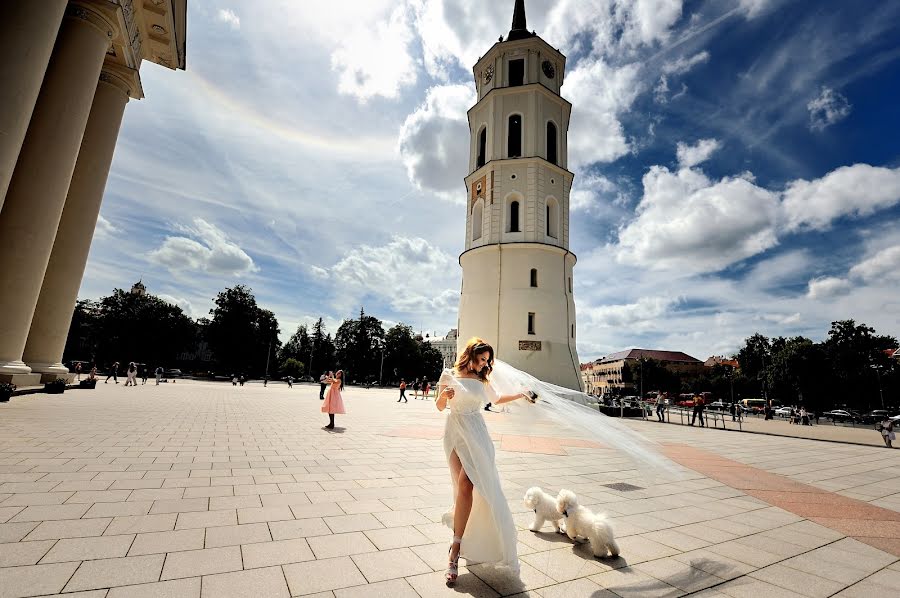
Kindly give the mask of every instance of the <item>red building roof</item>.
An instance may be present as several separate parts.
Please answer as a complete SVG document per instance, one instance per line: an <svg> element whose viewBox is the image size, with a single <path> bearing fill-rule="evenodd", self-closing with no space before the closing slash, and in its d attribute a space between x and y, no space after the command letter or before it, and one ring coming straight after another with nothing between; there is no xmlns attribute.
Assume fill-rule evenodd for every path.
<svg viewBox="0 0 900 598"><path fill-rule="evenodd" d="M643 349L631 349L614 353L597 360L598 363L609 363L622 360L637 360L642 358L670 362L679 363L702 364L701 361L685 353L676 351L653 350Z"/></svg>

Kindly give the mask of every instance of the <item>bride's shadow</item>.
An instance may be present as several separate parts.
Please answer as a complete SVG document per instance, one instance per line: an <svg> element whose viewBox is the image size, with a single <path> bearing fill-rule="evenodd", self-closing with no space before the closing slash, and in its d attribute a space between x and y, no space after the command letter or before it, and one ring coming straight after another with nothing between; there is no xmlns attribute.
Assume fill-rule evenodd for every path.
<svg viewBox="0 0 900 598"><path fill-rule="evenodd" d="M343 427L338 427L332 428L322 427L322 430L331 433L343 434L345 432L345 428Z"/></svg>

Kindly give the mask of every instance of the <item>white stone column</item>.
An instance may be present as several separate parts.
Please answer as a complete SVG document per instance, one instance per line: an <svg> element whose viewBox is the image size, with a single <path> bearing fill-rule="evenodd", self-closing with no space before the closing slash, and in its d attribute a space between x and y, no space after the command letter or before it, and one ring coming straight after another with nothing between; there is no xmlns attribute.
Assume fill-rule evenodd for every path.
<svg viewBox="0 0 900 598"><path fill-rule="evenodd" d="M61 362L74 308L88 257L125 107L131 90L126 80L112 70L103 69L95 94L65 204L24 351L23 359L33 372L45 374L50 378L68 373L68 368Z"/></svg>
<svg viewBox="0 0 900 598"><path fill-rule="evenodd" d="M105 55L116 27L103 14L86 4L74 3L68 6L6 197L0 217L0 270L3 274L3 284L0 288L0 375L28 374L31 370L21 359L75 165Z"/></svg>
<svg viewBox="0 0 900 598"><path fill-rule="evenodd" d="M3 20L2 34L0 34L0 124L0 208L3 203L41 86L68 0L44 0L39 2L29 1L10 2L4 7L0 16Z"/></svg>

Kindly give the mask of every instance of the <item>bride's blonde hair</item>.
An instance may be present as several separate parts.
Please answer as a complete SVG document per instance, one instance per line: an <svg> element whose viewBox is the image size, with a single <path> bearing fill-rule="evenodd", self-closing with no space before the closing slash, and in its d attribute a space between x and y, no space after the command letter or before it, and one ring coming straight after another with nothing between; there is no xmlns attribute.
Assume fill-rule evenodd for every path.
<svg viewBox="0 0 900 598"><path fill-rule="evenodd" d="M454 367L455 371L459 373L468 371L469 364L474 361L475 357L480 354L485 352L489 352L487 365L478 373L478 377L484 382L488 381L493 366L494 358L494 350L491 345L487 343L482 339L477 337L472 337L467 343L465 348L459 356Z"/></svg>

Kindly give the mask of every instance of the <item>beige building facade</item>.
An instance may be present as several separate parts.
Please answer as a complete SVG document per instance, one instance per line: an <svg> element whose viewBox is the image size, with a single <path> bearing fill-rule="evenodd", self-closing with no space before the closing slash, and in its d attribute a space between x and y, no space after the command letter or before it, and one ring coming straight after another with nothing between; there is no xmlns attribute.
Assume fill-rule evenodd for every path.
<svg viewBox="0 0 900 598"><path fill-rule="evenodd" d="M69 374L61 359L86 263L125 107L129 99L144 98L139 71L144 59L172 69L185 69L186 0L42 0L13 2L5 8L0 45L4 57L0 72L0 268L4 274L0 292L0 380L26 386Z"/></svg>
<svg viewBox="0 0 900 598"><path fill-rule="evenodd" d="M574 175L567 168L567 136L571 104L559 95L565 74L565 56L527 29L524 0L516 0L512 28L507 38L494 44L473 68L479 102L468 113L471 139L469 173L465 180L468 195L465 251L459 256L463 274L459 315L459 344L476 335L493 344L498 358L541 379L573 389L581 389L576 344L575 310L572 279L576 256L569 251L569 196Z"/></svg>
<svg viewBox="0 0 900 598"><path fill-rule="evenodd" d="M628 364L638 363L642 359L652 359L658 361L668 370L674 373L689 375L702 373L706 366L699 360L682 352L647 349L631 349L611 354L581 366L581 374L585 392L597 396L609 394L629 394L638 392L637 381L629 379L626 373Z"/></svg>

